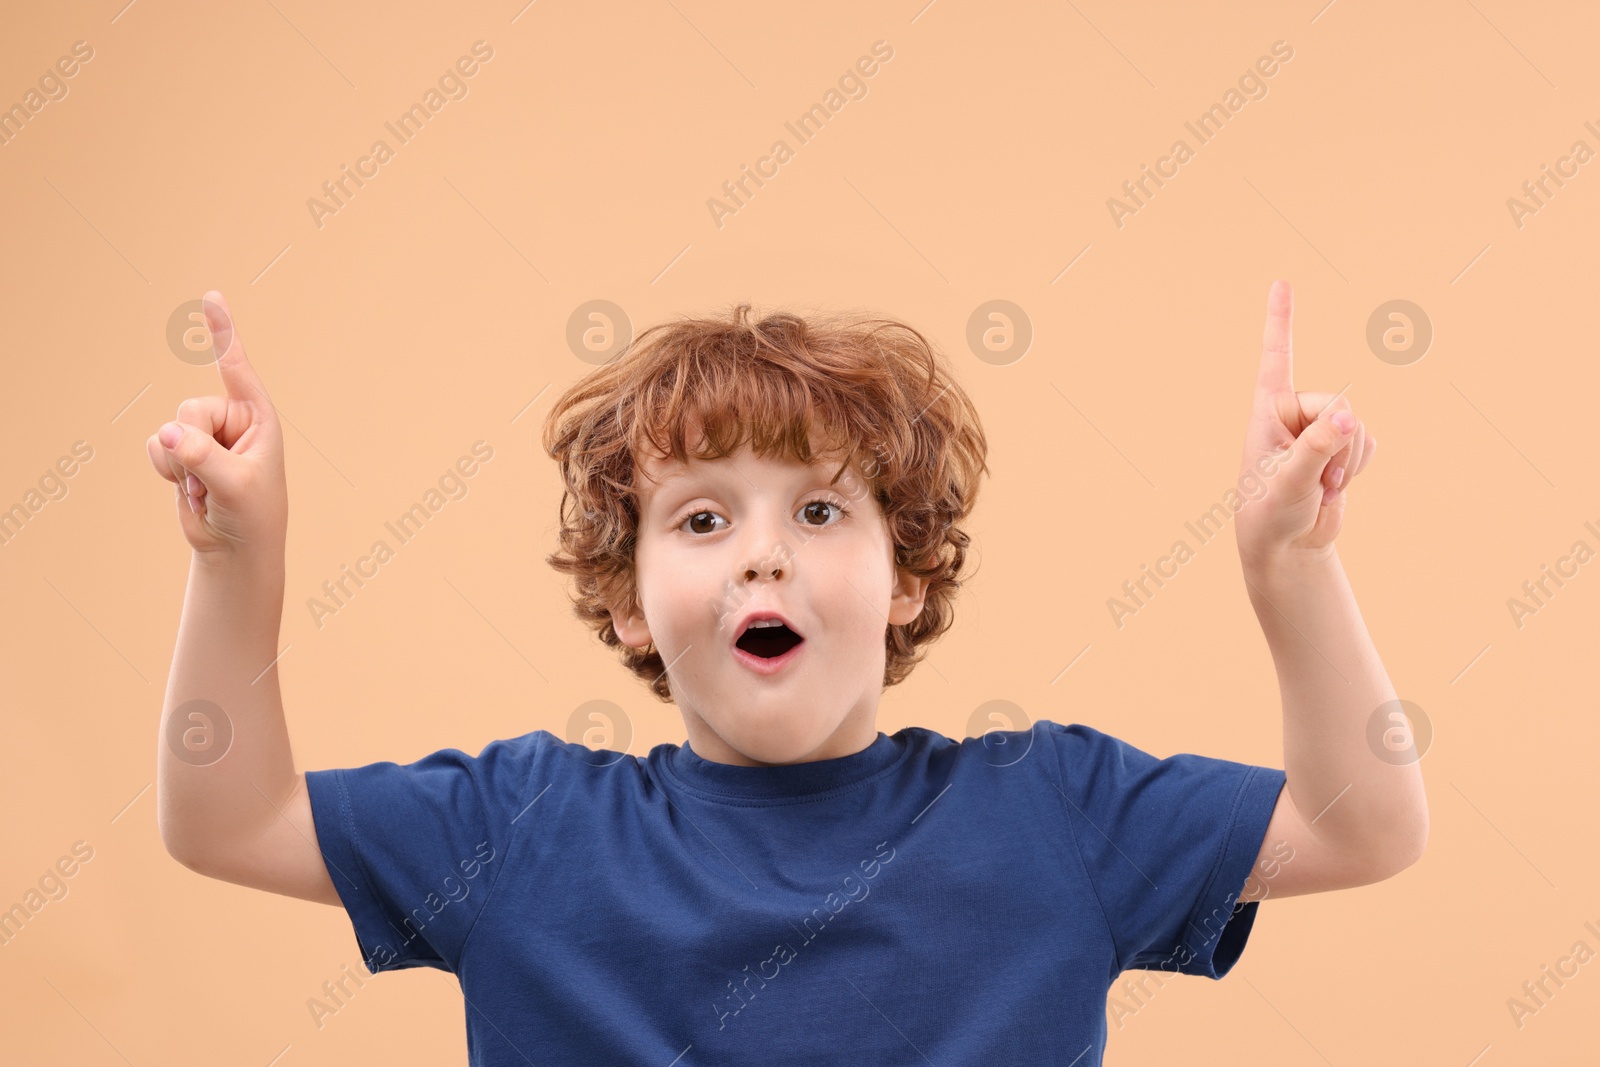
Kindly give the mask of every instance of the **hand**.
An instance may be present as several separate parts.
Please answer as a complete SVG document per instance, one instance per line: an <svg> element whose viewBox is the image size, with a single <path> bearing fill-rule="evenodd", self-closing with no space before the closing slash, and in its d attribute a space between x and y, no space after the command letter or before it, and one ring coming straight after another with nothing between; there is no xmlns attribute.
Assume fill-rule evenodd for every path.
<svg viewBox="0 0 1600 1067"><path fill-rule="evenodd" d="M234 552L281 557L286 546L287 494L280 423L263 383L248 362L224 297L215 290L206 292L202 302L225 395L188 398L179 405L176 418L147 439L147 453L157 473L176 485L177 510L184 537L199 554Z"/></svg>
<svg viewBox="0 0 1600 1067"><path fill-rule="evenodd" d="M1306 558L1327 558L1341 527L1348 486L1372 459L1377 441L1353 415L1346 397L1324 392L1294 392L1292 381L1292 288L1280 279L1270 289L1263 349L1245 442L1241 476L1266 482L1267 494L1249 501L1237 516L1236 533L1241 555L1247 565L1303 552Z"/></svg>

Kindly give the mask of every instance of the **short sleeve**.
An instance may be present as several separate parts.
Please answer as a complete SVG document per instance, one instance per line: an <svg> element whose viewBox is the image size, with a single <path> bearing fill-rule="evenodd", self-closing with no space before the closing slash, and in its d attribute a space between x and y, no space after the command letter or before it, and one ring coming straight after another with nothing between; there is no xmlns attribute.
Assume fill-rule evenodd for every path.
<svg viewBox="0 0 1600 1067"><path fill-rule="evenodd" d="M1220 979L1240 957L1260 903L1238 901L1258 856L1279 793L1287 778L1283 770L1192 754L1178 754L1162 759L1088 726L1043 723L1056 743L1066 817L1077 849L1108 924L1119 969L1163 970Z"/></svg>
<svg viewBox="0 0 1600 1067"><path fill-rule="evenodd" d="M475 758L458 749L443 749L406 765L386 761L352 768L305 772L318 842L330 875L353 926L365 962L370 972L424 966L457 972L463 947L495 884L519 826L518 817L544 785L534 783L535 769L554 736L538 731L515 739L490 741Z"/></svg>

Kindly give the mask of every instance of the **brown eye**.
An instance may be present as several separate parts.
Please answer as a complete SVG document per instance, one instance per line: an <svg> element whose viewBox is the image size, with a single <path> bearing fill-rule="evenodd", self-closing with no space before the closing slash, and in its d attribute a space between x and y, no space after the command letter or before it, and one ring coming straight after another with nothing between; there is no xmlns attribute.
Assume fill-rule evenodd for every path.
<svg viewBox="0 0 1600 1067"><path fill-rule="evenodd" d="M687 516L684 524L693 526L702 516L708 516L714 519L718 517L714 512L708 511L700 511ZM692 529L691 532L700 533L714 532L714 530Z"/></svg>
<svg viewBox="0 0 1600 1067"><path fill-rule="evenodd" d="M820 507L831 508L842 516L845 511L844 507L831 501L824 499L819 499L808 503L803 510L803 513L811 514L813 509ZM825 523L819 524L812 524L825 526L838 523Z"/></svg>

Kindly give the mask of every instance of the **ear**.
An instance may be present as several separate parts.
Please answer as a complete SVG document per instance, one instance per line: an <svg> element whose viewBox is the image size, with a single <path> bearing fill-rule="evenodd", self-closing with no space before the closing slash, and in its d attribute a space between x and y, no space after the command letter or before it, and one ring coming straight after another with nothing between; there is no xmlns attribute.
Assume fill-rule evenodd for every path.
<svg viewBox="0 0 1600 1067"><path fill-rule="evenodd" d="M638 610L635 604L627 614L621 613L614 609L610 612L614 628L624 644L632 648L641 649L650 645L653 640L643 613Z"/></svg>
<svg viewBox="0 0 1600 1067"><path fill-rule="evenodd" d="M897 580L892 594L889 615L889 622L894 625L903 625L912 621L920 614L924 604L929 578L917 578L902 569L897 571Z"/></svg>

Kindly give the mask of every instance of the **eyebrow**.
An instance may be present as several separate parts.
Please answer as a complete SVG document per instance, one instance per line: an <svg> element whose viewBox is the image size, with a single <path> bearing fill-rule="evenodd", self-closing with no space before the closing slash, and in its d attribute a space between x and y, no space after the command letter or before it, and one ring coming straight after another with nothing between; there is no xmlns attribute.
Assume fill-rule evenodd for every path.
<svg viewBox="0 0 1600 1067"><path fill-rule="evenodd" d="M679 468L660 478L653 487L657 492L662 493L707 484L727 481L736 484L750 484L747 476L730 465L708 465L693 469Z"/></svg>
<svg viewBox="0 0 1600 1067"><path fill-rule="evenodd" d="M648 490L651 503L658 503L667 496L714 481L733 481L748 484L748 478L730 464L725 465L712 461L705 461L704 465L693 469L680 465L650 485ZM835 469L831 463L814 463L809 465L804 476L797 474L793 477L798 481L826 480L832 476L828 473ZM837 484L836 480L826 481L830 486Z"/></svg>
<svg viewBox="0 0 1600 1067"><path fill-rule="evenodd" d="M682 466L672 468L671 472L656 480L653 484L660 485L668 484L685 479L690 476L690 470Z"/></svg>

